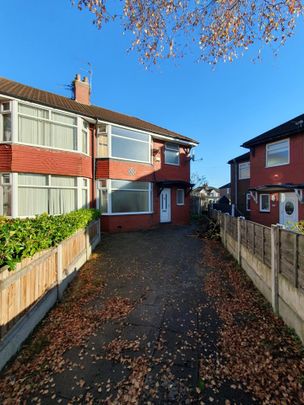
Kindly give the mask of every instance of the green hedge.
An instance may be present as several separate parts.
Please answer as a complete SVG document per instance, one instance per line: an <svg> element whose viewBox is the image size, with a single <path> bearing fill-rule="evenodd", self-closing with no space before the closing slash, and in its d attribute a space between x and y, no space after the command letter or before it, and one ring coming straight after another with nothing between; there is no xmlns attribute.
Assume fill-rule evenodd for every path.
<svg viewBox="0 0 304 405"><path fill-rule="evenodd" d="M36 253L45 249L58 245L59 243L73 234L78 230L85 227L91 221L97 219L100 215L99 211L92 209L81 209L67 214L55 216L50 216L46 214L39 215L34 218L20 219L8 219L4 217L0 217L0 267L7 265L10 269L14 269L17 263L24 258L33 256Z"/></svg>

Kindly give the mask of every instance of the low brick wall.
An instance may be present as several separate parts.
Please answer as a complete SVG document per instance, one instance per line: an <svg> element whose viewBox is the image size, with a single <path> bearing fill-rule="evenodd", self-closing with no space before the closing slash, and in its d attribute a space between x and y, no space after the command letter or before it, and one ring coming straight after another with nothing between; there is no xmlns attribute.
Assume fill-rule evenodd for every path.
<svg viewBox="0 0 304 405"><path fill-rule="evenodd" d="M17 352L24 341L61 296L78 271L89 258L92 251L100 242L100 219L90 223L86 229L80 230L54 248L38 253L31 258L27 258L17 265L16 270L10 271L6 267L0 268L0 371L8 361Z"/></svg>

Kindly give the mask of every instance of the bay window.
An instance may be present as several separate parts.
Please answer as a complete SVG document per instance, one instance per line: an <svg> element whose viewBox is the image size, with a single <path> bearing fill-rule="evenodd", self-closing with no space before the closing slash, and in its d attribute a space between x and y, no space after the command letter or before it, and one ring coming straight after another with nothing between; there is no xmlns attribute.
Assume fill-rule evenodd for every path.
<svg viewBox="0 0 304 405"><path fill-rule="evenodd" d="M151 158L150 135L132 130L114 126L111 126L111 157L120 159L137 161L141 162L150 163Z"/></svg>
<svg viewBox="0 0 304 405"><path fill-rule="evenodd" d="M88 154L88 124L82 119L74 116L44 108L33 106L27 104L19 103L18 106L18 141L26 144L44 146L55 148L82 152ZM79 140L78 132L81 135Z"/></svg>
<svg viewBox="0 0 304 405"><path fill-rule="evenodd" d="M148 213L152 212L152 184L148 182L117 180L99 180L99 208L103 213L112 214L135 213Z"/></svg>
<svg viewBox="0 0 304 405"><path fill-rule="evenodd" d="M0 176L0 215L18 217L24 217L38 215L44 213L55 215L67 213L80 208L85 208L89 207L89 179L80 177L25 173L2 173Z"/></svg>
<svg viewBox="0 0 304 405"><path fill-rule="evenodd" d="M167 142L165 145L165 162L166 164L175 165L179 165L179 145L174 143Z"/></svg>

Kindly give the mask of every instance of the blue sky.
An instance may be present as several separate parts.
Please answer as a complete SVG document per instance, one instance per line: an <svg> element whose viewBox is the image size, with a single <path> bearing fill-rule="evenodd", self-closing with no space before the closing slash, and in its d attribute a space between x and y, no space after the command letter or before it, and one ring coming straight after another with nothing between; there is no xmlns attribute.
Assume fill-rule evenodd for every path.
<svg viewBox="0 0 304 405"><path fill-rule="evenodd" d="M12 0L1 3L0 24L2 33L0 75L36 87L68 96L69 92L63 87L71 82L77 72L85 74L88 61L93 64L93 87L92 102L109 109L136 116L198 140L200 144L196 151L196 158L204 159L193 163L192 170L205 175L210 185L219 186L229 181L229 168L226 161L246 151L238 146L245 141L285 121L303 113L304 81L303 22L299 22L296 34L276 56L267 47L263 50L261 62L253 63L249 54L232 63L218 65L214 71L208 64L196 63L193 54L177 61L161 62L158 67L147 70L138 62L138 54L126 52L130 44L128 36L122 35L122 28L117 24L109 25L99 32L92 22L92 18L88 12L81 12L72 7L69 0L29 1Z"/></svg>

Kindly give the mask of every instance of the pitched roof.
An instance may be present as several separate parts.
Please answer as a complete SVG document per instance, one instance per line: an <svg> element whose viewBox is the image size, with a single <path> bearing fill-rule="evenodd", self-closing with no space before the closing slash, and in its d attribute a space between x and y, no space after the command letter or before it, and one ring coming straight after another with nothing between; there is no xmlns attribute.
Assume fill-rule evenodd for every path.
<svg viewBox="0 0 304 405"><path fill-rule="evenodd" d="M220 188L219 186L219 190L222 189L226 188L230 188L231 187L231 183L230 182L226 184L221 186Z"/></svg>
<svg viewBox="0 0 304 405"><path fill-rule="evenodd" d="M236 157L228 161L228 164L231 164L235 162L236 161L238 162L250 160L250 152L246 152L246 153Z"/></svg>
<svg viewBox="0 0 304 405"><path fill-rule="evenodd" d="M295 135L299 133L304 132L304 113L298 116L260 135L245 142L242 146L247 148L268 142L275 141L287 136Z"/></svg>
<svg viewBox="0 0 304 405"><path fill-rule="evenodd" d="M192 139L177 133L137 118L92 105L85 105L66 97L28 86L5 78L0 77L0 94L39 104L82 115L88 117L101 120L112 123L127 126L132 128L146 131L161 135L166 136L193 143L198 144L198 142Z"/></svg>

